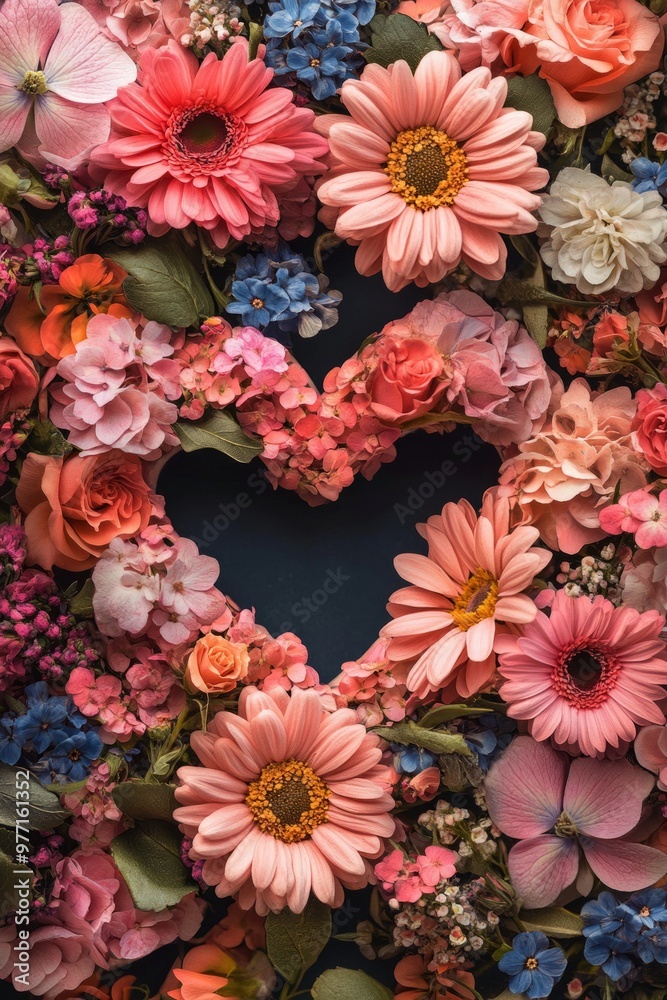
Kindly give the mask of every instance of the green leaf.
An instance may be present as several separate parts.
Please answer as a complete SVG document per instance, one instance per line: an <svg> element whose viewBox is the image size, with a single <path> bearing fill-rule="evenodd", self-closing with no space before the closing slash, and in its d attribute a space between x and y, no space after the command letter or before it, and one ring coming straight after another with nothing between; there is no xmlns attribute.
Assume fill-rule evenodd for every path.
<svg viewBox="0 0 667 1000"><path fill-rule="evenodd" d="M332 925L331 909L312 896L302 913L296 914L286 909L278 913L270 913L266 921L266 939L268 956L275 969L291 984L299 982L305 971L313 965L331 937Z"/></svg>
<svg viewBox="0 0 667 1000"><path fill-rule="evenodd" d="M69 602L69 610L76 618L91 618L93 615L93 606L94 586L91 578L88 578L81 588Z"/></svg>
<svg viewBox="0 0 667 1000"><path fill-rule="evenodd" d="M62 456L72 452L73 448L66 439L59 429L57 429L51 421L38 419L34 423L26 440L26 447L29 451L44 455Z"/></svg>
<svg viewBox="0 0 667 1000"><path fill-rule="evenodd" d="M522 305L536 305L541 304L566 305L570 307L583 306L590 306L591 302L567 298L556 294L531 282L519 279L510 278L502 281L498 287L497 295L502 305L506 305L511 302Z"/></svg>
<svg viewBox="0 0 667 1000"><path fill-rule="evenodd" d="M632 181L633 177L632 173L626 171L618 165L605 153L602 159L601 170L602 177L608 180L614 181L616 180L628 183Z"/></svg>
<svg viewBox="0 0 667 1000"><path fill-rule="evenodd" d="M526 76L514 76L508 80L508 90L505 106L530 113L533 118L533 129L545 135L549 133L556 117L556 113L553 99L548 83L536 74Z"/></svg>
<svg viewBox="0 0 667 1000"><path fill-rule="evenodd" d="M171 772L177 761L183 752L183 745L179 744L172 750L160 756L153 765L152 771L154 776L162 778L168 776Z"/></svg>
<svg viewBox="0 0 667 1000"><path fill-rule="evenodd" d="M377 14L370 23L372 38L370 47L363 52L366 61L386 67L398 60L405 60L414 72L424 55L431 51L442 50L442 45L436 36L429 33L425 25L416 21L404 14Z"/></svg>
<svg viewBox="0 0 667 1000"><path fill-rule="evenodd" d="M45 831L55 828L70 814L61 808L58 796L46 788L23 768L0 764L0 825L14 827L17 822L31 830ZM23 807L27 807L28 816L23 816Z"/></svg>
<svg viewBox="0 0 667 1000"><path fill-rule="evenodd" d="M209 409L202 419L195 422L187 421L180 421L174 427L184 451L191 452L207 448L217 450L242 463L248 463L264 449L261 440L248 437L233 417L225 410Z"/></svg>
<svg viewBox="0 0 667 1000"><path fill-rule="evenodd" d="M152 784L141 781L130 781L116 785L112 792L112 796L117 806L122 810L124 814L136 820L156 819L171 822L173 812L177 805L174 795L174 786L167 784Z"/></svg>
<svg viewBox="0 0 667 1000"><path fill-rule="evenodd" d="M149 239L138 247L130 249L113 248L106 254L129 273L123 284L124 292L130 304L149 319L174 327L191 327L199 325L199 320L210 317L215 310L214 302L202 276L176 236L172 234L159 239Z"/></svg>
<svg viewBox="0 0 667 1000"><path fill-rule="evenodd" d="M251 21L248 27L249 36L248 59L250 61L256 58L259 45L262 40L263 34L263 30L262 25Z"/></svg>
<svg viewBox="0 0 667 1000"><path fill-rule="evenodd" d="M584 924L582 918L577 914L560 907L548 907L543 909L533 910L522 910L518 916L528 931L539 930L552 937L561 938L572 938L581 936Z"/></svg>
<svg viewBox="0 0 667 1000"><path fill-rule="evenodd" d="M324 262L333 250L344 242L342 238L338 236L333 232L325 231L316 238L314 248L314 257L317 268L320 272L324 272Z"/></svg>
<svg viewBox="0 0 667 1000"><path fill-rule="evenodd" d="M119 870L125 879L135 905L138 909L160 911L169 906L175 905L186 895L197 888L181 858L182 836L177 827L158 819L138 823L136 827L125 832L111 842L110 849Z"/></svg>
<svg viewBox="0 0 667 1000"><path fill-rule="evenodd" d="M477 708L462 704L455 704L451 705L443 705L437 706L429 710L419 721L418 726L431 729L455 719L472 716L478 716L491 713L493 709L487 708Z"/></svg>
<svg viewBox="0 0 667 1000"><path fill-rule="evenodd" d="M326 971L318 978L312 989L313 1000L393 1000L395 994L389 989L361 971L341 968Z"/></svg>
<svg viewBox="0 0 667 1000"><path fill-rule="evenodd" d="M549 327L549 314L547 304L536 304L534 305L524 305L523 310L523 322L528 332L541 350L544 350L547 344Z"/></svg>
<svg viewBox="0 0 667 1000"><path fill-rule="evenodd" d="M425 729L412 721L407 721L388 727L379 727L372 731L389 742L398 743L404 745L413 745L437 754L451 754L455 753L470 757L472 753L461 735Z"/></svg>

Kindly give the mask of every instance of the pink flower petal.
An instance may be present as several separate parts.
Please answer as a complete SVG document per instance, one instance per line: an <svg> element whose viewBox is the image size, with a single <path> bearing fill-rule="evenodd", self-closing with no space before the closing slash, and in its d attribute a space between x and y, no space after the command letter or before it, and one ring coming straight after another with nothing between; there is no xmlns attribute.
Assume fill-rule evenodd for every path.
<svg viewBox="0 0 667 1000"><path fill-rule="evenodd" d="M81 158L93 147L105 141L109 134L110 122L109 113L103 105L92 105L87 107L75 104L53 93L47 93L35 102L35 128L40 144L40 151L46 158L51 159L65 156L70 160L78 155Z"/></svg>
<svg viewBox="0 0 667 1000"><path fill-rule="evenodd" d="M115 96L119 88L136 80L136 65L120 46L103 35L92 16L76 3L66 3L59 8L61 17L61 28L50 50L44 69L50 90L63 98L83 104L95 104L109 100Z"/></svg>
<svg viewBox="0 0 667 1000"><path fill-rule="evenodd" d="M646 845L622 841L609 841L586 837L580 840L587 861L597 877L609 888L625 892L635 891L654 884L667 873L667 854Z"/></svg>
<svg viewBox="0 0 667 1000"><path fill-rule="evenodd" d="M573 883L577 876L579 865L579 852L576 843L572 840L550 835L545 835L522 841L511 848L508 859L508 869L513 884L525 907L536 908L547 906L554 902L563 890Z"/></svg>
<svg viewBox="0 0 667 1000"><path fill-rule="evenodd" d="M0 152L4 152L18 143L22 135L32 106L32 102L28 95L13 88L7 89L4 85L0 85Z"/></svg>
<svg viewBox="0 0 667 1000"><path fill-rule="evenodd" d="M496 825L507 835L518 839L539 836L552 828L561 813L567 768L567 758L546 744L539 743L527 736L518 736L491 768L485 782L487 803L490 815Z"/></svg>
<svg viewBox="0 0 667 1000"><path fill-rule="evenodd" d="M12 87L21 82L27 72L37 70L43 65L61 23L61 10L55 0L5 0L0 11L0 84Z"/></svg>
<svg viewBox="0 0 667 1000"><path fill-rule="evenodd" d="M579 758L572 761L563 797L563 808L580 832L607 839L623 836L636 826L640 819L643 801L652 789L655 780L650 774L632 765L626 760L610 761Z"/></svg>

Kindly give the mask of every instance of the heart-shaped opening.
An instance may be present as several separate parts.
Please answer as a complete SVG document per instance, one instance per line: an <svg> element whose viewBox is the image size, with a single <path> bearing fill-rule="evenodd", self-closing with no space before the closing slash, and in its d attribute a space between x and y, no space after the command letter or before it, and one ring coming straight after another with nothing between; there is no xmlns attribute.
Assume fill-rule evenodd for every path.
<svg viewBox="0 0 667 1000"><path fill-rule="evenodd" d="M177 454L164 468L157 486L166 499L166 508L178 533L195 539L202 552L215 557L222 567L218 586L242 606L256 608L257 620L273 634L293 630L308 647L311 662L324 681L334 678L344 661L357 658L369 647L386 619L385 602L399 582L392 565L395 554L424 548L414 526L440 510L445 502L466 498L477 506L485 489L496 481L499 459L494 448L481 442L470 427L460 427L452 434L416 432L397 442L397 459L389 466L383 466L369 483L359 475L335 502L311 509L296 494L270 486L260 460L242 466L211 450ZM397 295L388 291L379 278L359 283L354 274L351 251L347 247L331 258L331 283L344 293L338 326L317 338L317 351L308 341L294 344L294 353L320 387L327 371L352 355L367 336L409 311L424 293L413 288Z"/></svg>

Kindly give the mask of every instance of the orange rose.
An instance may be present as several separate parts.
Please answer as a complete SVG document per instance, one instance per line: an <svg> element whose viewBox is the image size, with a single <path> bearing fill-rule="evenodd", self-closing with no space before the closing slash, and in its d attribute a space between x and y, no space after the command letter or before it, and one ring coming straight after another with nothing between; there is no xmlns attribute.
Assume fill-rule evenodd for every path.
<svg viewBox="0 0 667 1000"><path fill-rule="evenodd" d="M37 394L39 386L39 377L32 361L24 354L13 340L7 337L0 337L0 421L13 411L27 409L31 406Z"/></svg>
<svg viewBox="0 0 667 1000"><path fill-rule="evenodd" d="M549 84L560 121L570 128L578 128L612 113L621 106L625 87L658 68L665 43L659 18L637 0L532 0L524 30L509 32L515 36L508 55L508 64L525 76L537 71Z"/></svg>
<svg viewBox="0 0 667 1000"><path fill-rule="evenodd" d="M139 458L116 450L103 455L86 458L74 454L66 457L29 454L24 463L16 493L17 501L26 516L24 526L28 539L28 560L49 570L54 566L75 572L91 568L113 539L134 537L147 526L152 510L150 489L142 477L142 466Z"/></svg>
<svg viewBox="0 0 667 1000"><path fill-rule="evenodd" d="M234 643L217 634L209 633L199 639L189 656L185 671L185 680L192 689L208 693L223 693L233 690L239 682L247 676L249 664L248 648L245 644Z"/></svg>
<svg viewBox="0 0 667 1000"><path fill-rule="evenodd" d="M95 254L81 256L72 266L63 270L58 285L43 285L38 299L29 288L21 286L5 321L6 329L15 339L23 351L47 365L51 365L75 351L75 345L85 339L88 319L94 314L105 313L128 318L133 315L122 292L122 283L128 273L111 261Z"/></svg>
<svg viewBox="0 0 667 1000"><path fill-rule="evenodd" d="M434 344L424 339L411 337L402 338L385 335L378 345L378 365L367 384L371 409L382 421L399 425L427 413L444 393L449 383L442 378L445 366L443 355Z"/></svg>

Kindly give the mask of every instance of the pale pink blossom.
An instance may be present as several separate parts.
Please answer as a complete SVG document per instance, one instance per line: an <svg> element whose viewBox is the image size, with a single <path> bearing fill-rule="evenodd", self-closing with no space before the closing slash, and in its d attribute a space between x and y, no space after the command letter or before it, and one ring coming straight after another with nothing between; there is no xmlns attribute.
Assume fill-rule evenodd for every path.
<svg viewBox="0 0 667 1000"><path fill-rule="evenodd" d="M634 534L637 546L642 549L667 546L667 490L663 490L658 496L644 490L636 490L623 496L619 502L603 509L600 513L600 526L608 533L613 535L625 532Z"/></svg>
<svg viewBox="0 0 667 1000"><path fill-rule="evenodd" d="M120 46L104 37L91 15L76 3L58 4L57 0L4 0L0 14L0 152L15 146L30 159L68 164L81 162L92 147L106 140L110 130L110 116L105 103L115 96L119 88L131 83L136 78L136 67Z"/></svg>

